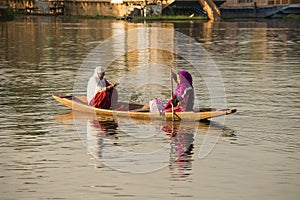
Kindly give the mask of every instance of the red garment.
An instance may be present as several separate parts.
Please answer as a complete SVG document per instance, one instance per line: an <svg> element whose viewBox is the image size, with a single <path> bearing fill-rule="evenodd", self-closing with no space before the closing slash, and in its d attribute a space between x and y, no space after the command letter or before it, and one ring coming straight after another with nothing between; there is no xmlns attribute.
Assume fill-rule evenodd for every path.
<svg viewBox="0 0 300 200"><path fill-rule="evenodd" d="M183 111L181 107L175 108L174 106L174 112L182 112ZM164 112L172 112L172 107L167 107L169 108L164 109Z"/></svg>
<svg viewBox="0 0 300 200"><path fill-rule="evenodd" d="M90 105L96 107L96 108L105 109L116 108L118 100L118 94L116 89L113 88L108 91L106 91L98 92L93 98L90 103Z"/></svg>

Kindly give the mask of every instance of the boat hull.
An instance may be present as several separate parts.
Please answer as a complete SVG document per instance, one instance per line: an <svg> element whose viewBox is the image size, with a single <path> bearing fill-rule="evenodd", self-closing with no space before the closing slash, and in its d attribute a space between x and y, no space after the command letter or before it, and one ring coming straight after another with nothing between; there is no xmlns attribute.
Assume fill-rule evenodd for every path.
<svg viewBox="0 0 300 200"><path fill-rule="evenodd" d="M208 119L215 117L231 114L237 111L234 109L213 109L209 108L205 109L201 109L197 112L177 112L173 115L172 113L165 113L163 116L158 113L149 113L149 107L150 106L146 105L119 103L125 107L124 111L111 110L103 109L96 108L88 105L86 101L86 97L82 96L74 96L70 94L52 94L53 98L57 101L71 109L77 111L87 113L92 113L103 116L126 117L136 119L141 119L148 120L152 119L172 121L174 120L177 121L181 120L196 121Z"/></svg>

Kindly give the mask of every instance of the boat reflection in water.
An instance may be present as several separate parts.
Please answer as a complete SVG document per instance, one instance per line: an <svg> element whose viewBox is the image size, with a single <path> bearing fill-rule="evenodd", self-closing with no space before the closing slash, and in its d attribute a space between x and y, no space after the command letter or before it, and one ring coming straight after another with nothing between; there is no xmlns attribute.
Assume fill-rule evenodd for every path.
<svg viewBox="0 0 300 200"><path fill-rule="evenodd" d="M95 159L99 160L101 165L110 167L111 169L124 172L139 173L144 173L158 170L169 166L172 178L177 179L182 179L189 176L192 166L192 162L201 146L200 140L208 134L213 137L229 137L233 140L235 135L232 130L209 121L205 122L183 122L140 120L135 120L123 118L101 117L95 115L73 112L66 114L57 116L56 120L63 122L67 120L74 120L78 133L88 151Z"/></svg>
<svg viewBox="0 0 300 200"><path fill-rule="evenodd" d="M163 126L162 129L165 132L170 136L170 143L171 147L170 156L170 161L169 166L172 177L172 179L182 179L190 175L190 172L192 168L192 160L194 152L194 136L195 130L191 130L188 128L181 125L177 122L169 122L169 123Z"/></svg>
<svg viewBox="0 0 300 200"><path fill-rule="evenodd" d="M117 142L118 138L117 133L118 124L112 119L108 119L104 121L98 120L87 120L87 135L86 140L85 142L87 146L87 150L95 157L99 159L103 158L102 152L103 147L104 149L105 140L108 139L113 142L114 146L115 145L119 144Z"/></svg>

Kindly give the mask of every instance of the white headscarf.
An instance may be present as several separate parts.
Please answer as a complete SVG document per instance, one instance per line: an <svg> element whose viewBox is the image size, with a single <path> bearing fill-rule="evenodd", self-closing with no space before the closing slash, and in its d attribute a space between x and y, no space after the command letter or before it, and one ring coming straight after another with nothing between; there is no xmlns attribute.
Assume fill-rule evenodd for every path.
<svg viewBox="0 0 300 200"><path fill-rule="evenodd" d="M105 80L104 76L102 80L99 79L98 74L99 73L104 73L105 71L106 70L102 67L96 67L94 73L89 80L87 88L87 100L89 104L98 91L104 91L106 86L106 78Z"/></svg>

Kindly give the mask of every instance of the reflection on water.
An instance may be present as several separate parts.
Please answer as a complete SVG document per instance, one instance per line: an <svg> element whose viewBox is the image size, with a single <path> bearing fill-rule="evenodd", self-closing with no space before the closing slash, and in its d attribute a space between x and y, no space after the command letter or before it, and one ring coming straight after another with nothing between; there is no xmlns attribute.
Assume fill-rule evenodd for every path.
<svg viewBox="0 0 300 200"><path fill-rule="evenodd" d="M195 130L189 130L190 128L188 125L186 128L179 124L175 122L172 122L168 124L163 126L162 128L164 132L169 133L171 141L170 146L171 144L170 161L169 166L171 174L173 179L178 180L187 178L190 174L192 169L192 156L194 153L194 144Z"/></svg>
<svg viewBox="0 0 300 200"><path fill-rule="evenodd" d="M170 173L174 175L174 178L179 179L187 177L191 168L194 151L198 152L201 146L197 146L194 150L194 139L200 140L206 135L214 137L230 137L234 140L235 136L234 131L227 128L214 122L184 122L137 120L133 120L129 118L123 118L103 117L92 114L87 114L76 112L69 113L56 116L56 121L60 123L71 120L74 121L77 128L77 132L85 145L89 153L102 164L111 168L114 170L135 173L142 173L155 171L167 166L170 166ZM196 137L200 135L203 137Z"/></svg>
<svg viewBox="0 0 300 200"><path fill-rule="evenodd" d="M161 22L138 24L112 20L86 20L55 17L39 17L31 16L8 22L0 22L0 98L0 148L1 152L0 173L0 196L5 199L77 199L83 195L88 199L111 199L117 197L134 197L140 199L170 199L179 198L189 199L299 199L299 159L300 139L299 135L300 75L300 28L298 22L278 20L252 21L193 22ZM208 125L204 123L194 124L159 123L119 119L106 119L89 122L89 118L82 119L71 116L56 116L70 111L52 100L51 93L73 93L76 78L82 78L77 92L84 94L87 82L93 69L79 72L86 58L100 43L114 35L140 27L160 27L179 32L196 40L213 60L221 76L226 92L226 102L229 107L236 107L239 112L226 118L226 127L213 121ZM192 68L191 63L182 57L162 50L152 49L138 49L139 46L148 45L149 38L164 38L171 42L172 35L160 35L156 32L140 32L138 43L131 44L136 50L126 51L126 43L133 38L121 37L103 49L110 56L122 54L117 59L110 63L107 72L108 79L114 81L122 79L124 83L118 87L121 99L145 103L159 95L166 101L169 97L169 76L167 68L161 65L171 65L176 69L188 69L195 77L195 91L200 107L211 106L210 94L201 70ZM206 158L199 159L199 153L207 136L211 138L219 138L215 147ZM158 166L159 170L140 174L119 172L116 168L137 171L143 169L137 158L141 158L150 167ZM187 54L192 54L199 49L191 50L191 41L182 44L170 43L170 47L178 47ZM202 56L194 56L192 60L197 63L210 65L203 61ZM97 57L100 52L94 51ZM215 75L216 69L210 73Z"/></svg>

